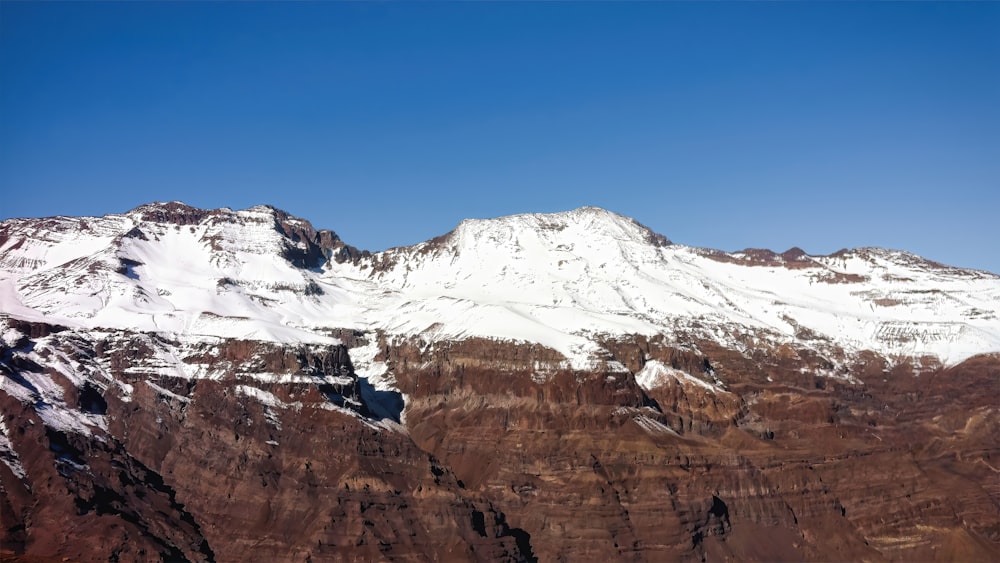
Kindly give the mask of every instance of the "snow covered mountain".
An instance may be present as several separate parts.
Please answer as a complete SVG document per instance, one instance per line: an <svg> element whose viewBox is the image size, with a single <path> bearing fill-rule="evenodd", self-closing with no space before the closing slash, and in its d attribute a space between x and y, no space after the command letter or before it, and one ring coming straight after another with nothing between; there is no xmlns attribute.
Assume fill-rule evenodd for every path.
<svg viewBox="0 0 1000 563"><path fill-rule="evenodd" d="M824 256L753 249L732 253L675 244L629 218L597 208L464 221L451 232L421 244L372 253L350 247L336 235L271 207L204 210L173 202L148 204L121 215L8 220L0 223L0 559L98 561L636 560L996 560L1000 549L997 429L1000 425L1000 275L939 265L905 252L865 247Z"/></svg>
<svg viewBox="0 0 1000 563"><path fill-rule="evenodd" d="M780 256L766 251L746 251L732 254L673 244L631 219L594 207L561 213L520 215L489 220L469 220L441 239L372 256L361 262L361 274L370 263L369 291L359 291L376 326L392 333L427 333L432 338L459 338L469 335L518 339L543 343L582 364L596 352L595 335L694 333L728 346L745 346L744 332L766 341L829 344L851 351L870 349L886 355L935 356L946 362L956 362L978 353L1000 350L1000 277L989 273L945 267L904 252L867 248L814 257L795 250ZM357 279L359 269L353 264L333 264L328 271L337 279ZM388 319L378 311L393 311Z"/></svg>
<svg viewBox="0 0 1000 563"><path fill-rule="evenodd" d="M330 329L354 329L444 342L473 336L539 343L560 352L570 365L583 370L601 356L601 340L626 334L692 336L740 349L791 343L827 353L870 350L889 357L934 357L948 365L980 353L1000 351L1000 275L944 266L905 252L871 248L846 250L827 256L810 256L796 249L780 254L759 250L730 253L674 244L627 217L593 207L552 214L531 214L462 222L455 230L432 241L373 254L357 252L334 235L265 205L245 210L198 210L176 202L142 206L128 213L97 218L16 219L0 224L0 309L12 317L82 328L106 328L290 342L333 342Z"/></svg>

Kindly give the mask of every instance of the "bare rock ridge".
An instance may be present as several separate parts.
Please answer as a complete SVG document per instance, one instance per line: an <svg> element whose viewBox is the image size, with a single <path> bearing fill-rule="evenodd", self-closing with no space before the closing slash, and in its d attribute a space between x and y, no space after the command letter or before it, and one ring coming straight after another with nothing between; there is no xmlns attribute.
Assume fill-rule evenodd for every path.
<svg viewBox="0 0 1000 563"><path fill-rule="evenodd" d="M7 561L581 561L750 560L996 561L1000 551L1000 276L944 266L901 251L864 248L815 257L795 247L783 253L754 249L730 253L675 244L627 217L596 208L461 222L452 232L424 243L370 254L273 207L203 210L172 202L144 205L121 215L8 220L0 223L0 559Z"/></svg>
<svg viewBox="0 0 1000 563"><path fill-rule="evenodd" d="M287 240L282 256L298 267L307 268L317 268L328 260L343 262L367 254L347 245L332 231L323 229L318 231L307 221L293 217L286 212L271 206L264 205L253 208L273 217L275 230ZM146 204L131 211L126 215L137 215L141 221L165 224L184 225L198 225L209 217L224 217L228 220L238 222L237 216L227 210L203 210L176 202Z"/></svg>

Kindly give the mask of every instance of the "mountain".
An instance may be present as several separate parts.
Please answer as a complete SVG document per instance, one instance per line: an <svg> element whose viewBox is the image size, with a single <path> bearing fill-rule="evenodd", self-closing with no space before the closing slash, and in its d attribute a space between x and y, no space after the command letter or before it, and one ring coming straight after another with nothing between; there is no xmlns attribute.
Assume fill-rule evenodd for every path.
<svg viewBox="0 0 1000 563"><path fill-rule="evenodd" d="M754 249L731 253L676 244L631 219L599 208L464 221L451 232L421 244L371 254L274 207L204 210L174 202L143 205L122 215L7 220L0 224L0 546L12 560L165 560L576 559L985 559L1000 556L1000 496L994 460L1000 452L1000 275L950 267L901 251L861 247L824 256Z"/></svg>
<svg viewBox="0 0 1000 563"><path fill-rule="evenodd" d="M1000 350L1000 277L990 273L946 267L904 252L870 248L842 251L830 256L810 256L796 249L783 254L757 250L729 253L676 245L631 219L597 208L466 221L445 236L417 245L369 255L347 246L336 236L270 207L207 211L173 203L147 205L117 217L7 221L1 235L4 311L75 327L98 327L296 342L326 341L329 328L348 328L448 340L474 336L536 342L559 351L574 366L584 367L601 353L598 338L614 335L692 333L730 347L746 346L746 334L771 343L806 343L825 352L871 350L887 356L932 357L952 364L979 353Z"/></svg>

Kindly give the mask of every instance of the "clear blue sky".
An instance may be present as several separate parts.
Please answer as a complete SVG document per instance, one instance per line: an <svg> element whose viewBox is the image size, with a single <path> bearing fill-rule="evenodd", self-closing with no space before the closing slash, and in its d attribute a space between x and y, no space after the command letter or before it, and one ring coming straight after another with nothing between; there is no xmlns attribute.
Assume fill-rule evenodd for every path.
<svg viewBox="0 0 1000 563"><path fill-rule="evenodd" d="M106 214L156 200L181 200L196 206L241 208L266 202L338 232L349 243L368 249L415 243L448 231L461 219L598 205L631 216L680 243L726 249L800 246L814 254L867 245L907 249L939 261L1000 272L1000 3L218 3L24 3L0 2L0 217Z"/></svg>

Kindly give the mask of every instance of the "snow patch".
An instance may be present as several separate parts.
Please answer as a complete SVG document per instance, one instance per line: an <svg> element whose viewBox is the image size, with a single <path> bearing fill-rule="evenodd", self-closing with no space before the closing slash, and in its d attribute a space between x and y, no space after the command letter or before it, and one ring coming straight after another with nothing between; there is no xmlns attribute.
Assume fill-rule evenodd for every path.
<svg viewBox="0 0 1000 563"><path fill-rule="evenodd" d="M187 404L191 402L192 398L175 393L157 385L148 380L144 382L151 388L159 394L168 398Z"/></svg>
<svg viewBox="0 0 1000 563"><path fill-rule="evenodd" d="M249 397L254 399L266 406L276 408L285 408L287 405L270 392L252 386L240 385L236 385L235 392L239 395Z"/></svg>
<svg viewBox="0 0 1000 563"><path fill-rule="evenodd" d="M24 480L27 474L16 451L15 451L11 442L9 432L3 420L0 418L0 459L11 471L19 480Z"/></svg>
<svg viewBox="0 0 1000 563"><path fill-rule="evenodd" d="M676 382L684 386L693 386L702 388L715 393L721 393L726 391L720 386L706 382L684 371L670 367L657 360L649 360L635 376L636 381L639 386L648 391L661 386L671 381Z"/></svg>
<svg viewBox="0 0 1000 563"><path fill-rule="evenodd" d="M667 434L679 437L679 434L671 428L660 422L643 415L634 416L632 420L644 430L651 434Z"/></svg>

